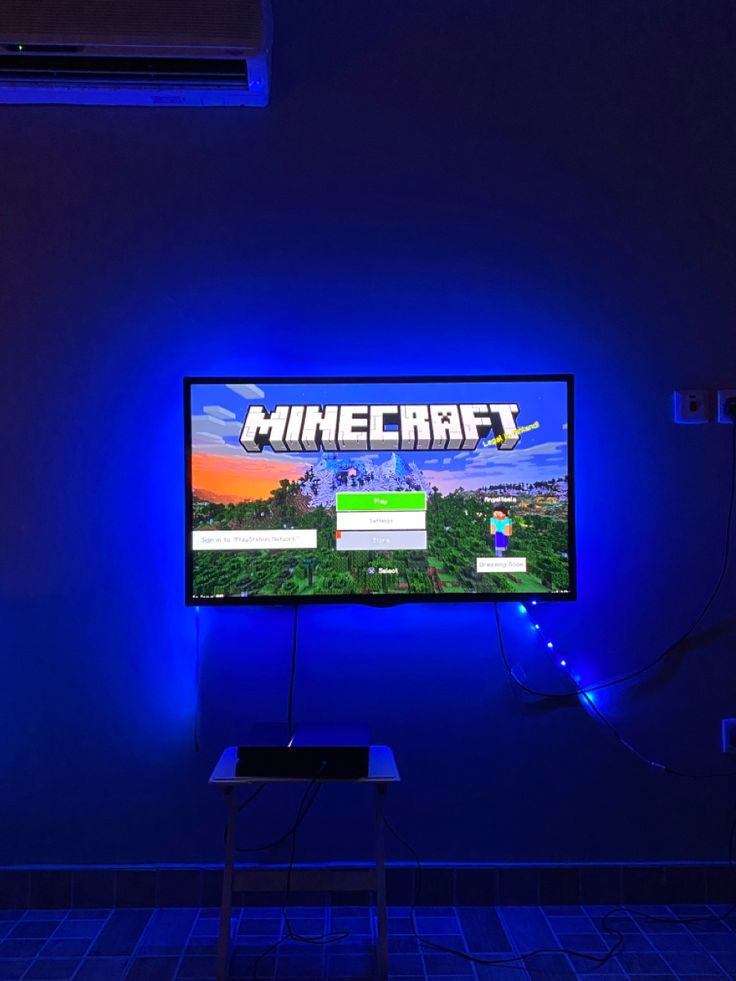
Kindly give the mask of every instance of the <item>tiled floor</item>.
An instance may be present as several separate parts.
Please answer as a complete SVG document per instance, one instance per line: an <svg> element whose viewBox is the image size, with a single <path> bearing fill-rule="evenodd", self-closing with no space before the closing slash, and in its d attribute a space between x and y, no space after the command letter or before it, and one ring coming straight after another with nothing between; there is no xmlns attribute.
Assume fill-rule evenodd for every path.
<svg viewBox="0 0 736 981"><path fill-rule="evenodd" d="M0 979L30 979L44 981L169 981L173 979L213 979L217 922L217 909L118 909L110 910L0 911ZM558 952L533 957L522 965L482 966L421 946L412 934L406 908L390 909L390 969L392 981L441 981L501 979L572 979L592 974L599 977L644 979L736 977L736 919L682 925L658 923L627 915L619 915L614 922L626 938L620 953L603 966ZM462 950L486 960L501 959L536 948L566 948L578 951L604 952L611 941L598 928L606 907L422 907L416 912L419 933L435 943ZM348 931L348 938L322 947L286 941L258 964L259 979L330 979L334 981L373 980L375 917L364 908L340 907L325 911L311 906L289 911L293 930L308 936L331 930ZM283 923L278 909L236 910L233 925L235 939L230 972L231 978L254 978L254 958L282 935ZM725 908L703 907L635 907L658 916L693 916L720 912Z"/></svg>

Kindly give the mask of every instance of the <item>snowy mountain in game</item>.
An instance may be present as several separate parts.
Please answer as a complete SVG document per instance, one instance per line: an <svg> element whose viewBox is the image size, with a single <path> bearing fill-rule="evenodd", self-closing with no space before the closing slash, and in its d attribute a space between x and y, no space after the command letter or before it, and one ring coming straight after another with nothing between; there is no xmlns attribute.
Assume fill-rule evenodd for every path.
<svg viewBox="0 0 736 981"><path fill-rule="evenodd" d="M479 489L475 494L482 495L508 496L513 497L519 496L530 497L554 497L563 502L567 502L569 494L567 477L563 478L556 478L530 483L516 483L498 484Z"/></svg>
<svg viewBox="0 0 736 981"><path fill-rule="evenodd" d="M429 494L431 490L430 484L414 463L408 463L395 452L383 463L377 465L368 457L349 459L325 452L319 462L309 469L301 480L302 492L311 508L319 506L330 508L335 507L335 496L338 491L354 490L375 491L420 490Z"/></svg>

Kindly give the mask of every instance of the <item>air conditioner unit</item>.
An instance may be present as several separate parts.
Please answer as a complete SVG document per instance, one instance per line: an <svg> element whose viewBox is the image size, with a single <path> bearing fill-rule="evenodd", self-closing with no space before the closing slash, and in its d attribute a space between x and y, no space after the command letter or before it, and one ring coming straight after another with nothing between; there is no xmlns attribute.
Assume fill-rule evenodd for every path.
<svg viewBox="0 0 736 981"><path fill-rule="evenodd" d="M131 106L266 106L269 101L271 29L270 0L0 0L0 104L85 104Z"/></svg>

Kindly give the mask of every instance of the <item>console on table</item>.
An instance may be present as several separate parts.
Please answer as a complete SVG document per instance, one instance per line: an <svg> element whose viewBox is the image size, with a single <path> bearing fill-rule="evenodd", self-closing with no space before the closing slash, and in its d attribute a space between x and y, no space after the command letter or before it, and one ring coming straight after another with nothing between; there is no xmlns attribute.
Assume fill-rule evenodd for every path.
<svg viewBox="0 0 736 981"><path fill-rule="evenodd" d="M365 733L354 730L328 730L302 727L290 738L272 730L252 735L244 746L226 748L210 777L210 784L222 787L227 807L226 847L218 950L217 979L223 981L227 976L233 891L283 892L285 888L284 868L263 865L247 868L235 868L235 847L238 811L237 786L258 783L331 782L375 784L375 866L366 868L324 869L292 869L291 886L295 891L375 891L378 923L377 955L379 980L387 981L388 961L383 804L388 785L401 779L390 747L369 745Z"/></svg>

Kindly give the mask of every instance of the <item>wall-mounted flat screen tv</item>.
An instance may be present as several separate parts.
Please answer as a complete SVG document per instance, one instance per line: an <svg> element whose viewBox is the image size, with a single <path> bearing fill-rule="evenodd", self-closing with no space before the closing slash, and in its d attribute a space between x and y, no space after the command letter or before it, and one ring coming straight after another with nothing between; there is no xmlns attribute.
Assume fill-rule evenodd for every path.
<svg viewBox="0 0 736 981"><path fill-rule="evenodd" d="M540 376L321 378L191 378L185 380L186 517L186 601L191 604L359 602L377 604L417 601L497 600L535 598L566 600L575 599L575 559L573 474L573 384L571 375Z"/></svg>

